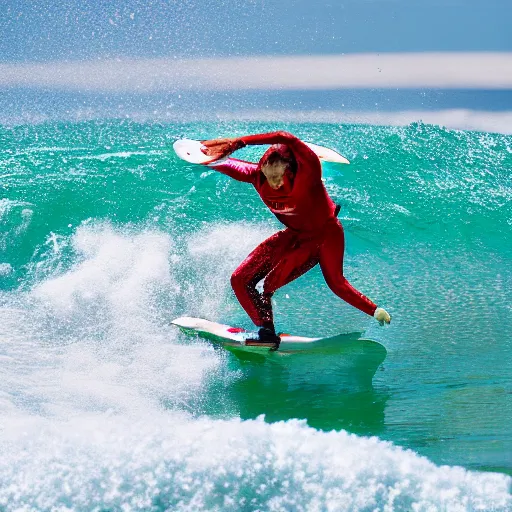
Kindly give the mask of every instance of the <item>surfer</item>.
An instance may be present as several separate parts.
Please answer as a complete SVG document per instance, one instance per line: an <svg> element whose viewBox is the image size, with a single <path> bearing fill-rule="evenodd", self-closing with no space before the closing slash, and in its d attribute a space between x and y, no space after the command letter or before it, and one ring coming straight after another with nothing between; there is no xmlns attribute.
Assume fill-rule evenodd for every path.
<svg viewBox="0 0 512 512"><path fill-rule="evenodd" d="M337 217L340 208L330 198L321 179L321 164L316 154L302 141L288 132L280 131L235 138L226 138L203 141L203 152L216 160L207 165L239 181L252 184L265 204L286 228L273 235L255 248L232 274L231 283L236 297L253 322L259 329L257 343L279 345L280 339L275 330L271 299L276 290L299 277L319 263L326 282L334 293L348 303L367 314L374 316L381 325L391 322L390 315L353 287L343 275L344 231ZM231 153L248 145L264 145L271 145L257 164L228 157ZM264 278L262 294L256 288L256 284Z"/></svg>

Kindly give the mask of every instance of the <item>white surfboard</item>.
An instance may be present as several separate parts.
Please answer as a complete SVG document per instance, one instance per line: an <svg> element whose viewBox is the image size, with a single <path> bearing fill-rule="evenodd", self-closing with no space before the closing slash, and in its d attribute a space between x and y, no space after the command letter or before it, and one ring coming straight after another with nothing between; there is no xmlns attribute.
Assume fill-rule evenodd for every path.
<svg viewBox="0 0 512 512"><path fill-rule="evenodd" d="M200 141L189 139L180 139L173 144L173 148L178 157L190 163L199 164L205 164L212 163L215 159L203 153L201 149L206 147ZM305 144L312 149L321 161L344 164L349 164L348 160L336 151L316 144L306 142Z"/></svg>
<svg viewBox="0 0 512 512"><path fill-rule="evenodd" d="M313 143L305 142L306 145L312 150L313 150L320 160L326 162L344 164L350 164L349 160L347 159L336 151L332 149L321 146Z"/></svg>
<svg viewBox="0 0 512 512"><path fill-rule="evenodd" d="M199 141L190 139L180 139L173 143L173 149L179 158L193 164L207 164L213 162L215 159L203 153L201 149L206 147Z"/></svg>
<svg viewBox="0 0 512 512"><path fill-rule="evenodd" d="M257 336L255 332L246 331L245 329L222 324L199 318L189 317L181 317L170 322L188 334L196 335L220 345L230 351L238 351L262 353L269 352L272 347L246 345L246 340ZM305 351L316 349L343 348L344 345L357 345L359 350L376 354L383 360L386 354L385 348L379 343L372 340L361 338L362 332L352 332L354 333L339 334L334 336L321 338L314 338L285 334L281 334L281 340L278 353L289 353Z"/></svg>

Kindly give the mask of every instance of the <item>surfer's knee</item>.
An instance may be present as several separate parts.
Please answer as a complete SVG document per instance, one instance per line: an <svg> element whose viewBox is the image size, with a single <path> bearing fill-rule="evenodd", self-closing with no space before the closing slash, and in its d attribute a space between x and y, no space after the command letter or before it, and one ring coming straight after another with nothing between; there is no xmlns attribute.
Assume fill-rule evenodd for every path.
<svg viewBox="0 0 512 512"><path fill-rule="evenodd" d="M230 279L231 285L234 290L244 287L245 287L246 283L246 279L244 278L243 273L238 270L240 269L236 269L232 274Z"/></svg>
<svg viewBox="0 0 512 512"><path fill-rule="evenodd" d="M234 291L239 290L247 288L251 286L252 279L242 270L244 269L237 268L231 276L231 285Z"/></svg>
<svg viewBox="0 0 512 512"><path fill-rule="evenodd" d="M271 279L266 279L263 283L262 292L262 297L266 297L270 300L277 289L275 283L273 283Z"/></svg>

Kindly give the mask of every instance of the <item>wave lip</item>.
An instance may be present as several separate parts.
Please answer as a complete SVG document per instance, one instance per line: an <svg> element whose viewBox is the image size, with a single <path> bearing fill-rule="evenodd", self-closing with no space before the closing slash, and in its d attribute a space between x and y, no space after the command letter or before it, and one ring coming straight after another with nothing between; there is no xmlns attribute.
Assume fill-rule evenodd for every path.
<svg viewBox="0 0 512 512"><path fill-rule="evenodd" d="M277 110L249 110L233 113L225 111L215 113L215 118L219 121L229 122L236 121L259 122L274 122L278 119L280 122L303 123L350 124L365 124L379 126L405 126L418 122L435 125L457 130L469 130L507 134L512 134L512 111L505 111L499 112L464 109L420 110L386 111L349 111L321 110L299 111L281 109Z"/></svg>

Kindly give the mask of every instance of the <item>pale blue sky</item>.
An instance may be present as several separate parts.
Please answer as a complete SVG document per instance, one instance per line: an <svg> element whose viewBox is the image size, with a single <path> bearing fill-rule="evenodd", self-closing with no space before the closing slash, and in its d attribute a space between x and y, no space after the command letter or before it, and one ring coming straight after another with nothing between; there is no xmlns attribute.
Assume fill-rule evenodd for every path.
<svg viewBox="0 0 512 512"><path fill-rule="evenodd" d="M512 51L512 31L510 27L512 4L511 0L434 0L420 2L416 0L259 0L224 1L220 0L191 1L149 0L113 1L69 0L41 1L3 0L0 5L0 62L67 60L121 57L204 57L265 54L331 54L363 52L462 51Z"/></svg>
<svg viewBox="0 0 512 512"><path fill-rule="evenodd" d="M366 112L365 122L406 123L423 118L421 112L451 109L455 112L440 116L438 122L451 126L509 131L512 88L512 0L275 0L0 0L0 123L36 122L47 119L80 119L106 117L189 119L193 115L230 116L244 112L252 118L275 119L298 115L313 119L345 119L348 112Z"/></svg>

